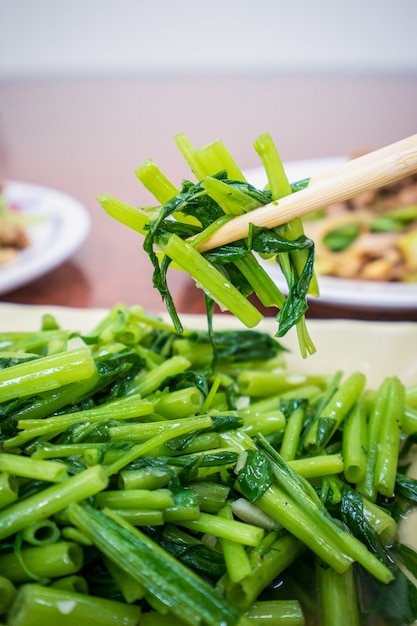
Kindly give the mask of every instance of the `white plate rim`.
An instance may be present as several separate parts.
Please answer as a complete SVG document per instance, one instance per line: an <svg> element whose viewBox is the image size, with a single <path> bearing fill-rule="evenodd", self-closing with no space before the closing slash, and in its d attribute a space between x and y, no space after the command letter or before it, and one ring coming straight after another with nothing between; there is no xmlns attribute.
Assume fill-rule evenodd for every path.
<svg viewBox="0 0 417 626"><path fill-rule="evenodd" d="M18 206L21 214L38 220L27 227L31 244L26 249L19 251L13 260L0 266L0 295L5 294L26 284L42 276L58 266L72 255L86 239L91 227L91 219L89 213L82 203L75 198L61 191L45 186L14 180L5 180L3 187L4 194L7 201Z"/></svg>
<svg viewBox="0 0 417 626"><path fill-rule="evenodd" d="M361 281L323 276L318 276L320 294L319 301L324 303L361 309L366 308L390 310L417 310L417 284L376 282L378 281ZM289 161L284 163L286 173L291 183L331 169L348 160L345 156ZM273 262L259 259L261 264L273 278L279 288L285 292L287 288L285 280L278 266L274 267ZM262 167L247 169L244 173L248 181L261 189L266 183L266 174ZM310 300L318 300L311 297Z"/></svg>

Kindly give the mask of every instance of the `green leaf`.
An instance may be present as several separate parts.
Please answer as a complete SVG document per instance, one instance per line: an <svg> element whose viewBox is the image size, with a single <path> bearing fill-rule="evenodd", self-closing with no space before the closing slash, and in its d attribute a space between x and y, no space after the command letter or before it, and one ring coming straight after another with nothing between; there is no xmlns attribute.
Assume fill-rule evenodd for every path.
<svg viewBox="0 0 417 626"><path fill-rule="evenodd" d="M397 473L396 480L396 485L395 490L397 495L401 496L413 502L417 503L417 480L411 477L407 476Z"/></svg>
<svg viewBox="0 0 417 626"><path fill-rule="evenodd" d="M417 579L417 553L408 546L401 543L396 543L396 551L399 556L406 567L413 575Z"/></svg>
<svg viewBox="0 0 417 626"><path fill-rule="evenodd" d="M267 459L261 454L254 450L249 449L244 467L238 473L237 481L242 492L251 503L256 502L271 485L273 481L273 476Z"/></svg>
<svg viewBox="0 0 417 626"><path fill-rule="evenodd" d="M367 545L368 549L371 551L391 570L396 568L391 558L389 558L385 549L381 542L377 533L373 526L369 523L364 514L362 497L357 491L352 489L346 485L341 490L342 496L341 505L341 519L348 527L354 536Z"/></svg>
<svg viewBox="0 0 417 626"><path fill-rule="evenodd" d="M324 245L334 252L339 252L344 250L350 246L356 240L360 233L361 227L360 223L348 223L350 224L345 224L326 233L323 237L322 241Z"/></svg>

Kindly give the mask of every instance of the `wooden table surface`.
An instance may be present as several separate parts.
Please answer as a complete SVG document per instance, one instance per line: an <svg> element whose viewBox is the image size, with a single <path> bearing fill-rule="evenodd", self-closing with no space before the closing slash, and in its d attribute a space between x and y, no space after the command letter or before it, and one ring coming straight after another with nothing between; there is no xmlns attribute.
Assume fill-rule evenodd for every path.
<svg viewBox="0 0 417 626"><path fill-rule="evenodd" d="M0 296L0 301L29 304L46 304L79 307L111 307L114 303L140 304L150 311L158 312L164 309L158 292L152 287L152 268L142 249L141 238L106 215L96 200L99 194L106 193L137 206L152 204L152 199L135 177L134 171L146 158L152 158L176 185L191 174L172 140L175 134L183 130L197 147L221 137L243 170L260 166L251 142L262 132L271 132L284 161L348 155L359 149L377 148L415 133L417 124L417 77L397 76L271 75L241 76L138 76L40 79L0 81L0 178L30 182L58 189L80 200L91 215L91 230L87 239L70 259L30 284ZM335 307L319 301L311 302L308 316L318 318L339 318L417 320L417 289L416 285L416 308L405 310ZM179 312L204 312L202 295L188 276L172 270L169 281Z"/></svg>

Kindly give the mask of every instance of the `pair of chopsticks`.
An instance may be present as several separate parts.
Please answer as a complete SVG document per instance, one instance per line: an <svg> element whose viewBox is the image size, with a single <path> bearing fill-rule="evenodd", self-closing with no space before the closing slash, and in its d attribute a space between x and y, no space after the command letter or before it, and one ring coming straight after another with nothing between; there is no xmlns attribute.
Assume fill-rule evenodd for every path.
<svg viewBox="0 0 417 626"><path fill-rule="evenodd" d="M417 134L400 141L346 162L325 173L311 178L309 184L306 188L286 197L234 218L217 230L197 247L200 253L247 237L250 224L271 229L294 219L302 217L319 209L335 203L342 202L359 194L395 181L417 172Z"/></svg>

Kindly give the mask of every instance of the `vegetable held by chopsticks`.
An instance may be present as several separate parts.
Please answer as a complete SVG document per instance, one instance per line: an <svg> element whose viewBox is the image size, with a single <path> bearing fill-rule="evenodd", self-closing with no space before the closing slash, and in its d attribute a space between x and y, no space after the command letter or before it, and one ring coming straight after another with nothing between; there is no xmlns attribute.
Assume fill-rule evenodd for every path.
<svg viewBox="0 0 417 626"><path fill-rule="evenodd" d="M296 328L302 357L316 351L306 328L305 315L308 309L307 296L319 296L314 271L314 242L305 236L300 218L329 204L345 200L361 192L372 189L417 172L417 135L411 137L338 166L328 173L314 178L290 183L278 152L270 135L266 133L255 139L254 146L262 161L268 178L268 187L260 191L249 184L225 146L220 140L197 150L183 132L174 139L198 182L183 180L180 190L168 179L153 161L148 160L136 170L137 177L161 205L140 212L135 208L107 195L100 195L99 202L112 217L144 235L144 247L154 267L153 284L160 292L177 331L181 332L182 328L167 282L167 271L171 266L189 273L204 291L209 325L215 303L228 310L248 327L256 327L263 315L249 297L254 295L263 307L277 307L278 337L284 336L292 327ZM254 253L277 259L289 289L285 297L260 265Z"/></svg>
<svg viewBox="0 0 417 626"><path fill-rule="evenodd" d="M278 336L284 336L292 326L296 327L303 356L316 351L307 330L304 317L307 310L307 294L318 295L317 287L313 279L314 243L304 236L302 226L298 220L275 231L254 227L239 240L209 251L199 251L207 239L221 226L276 199L294 191L287 178L280 158L270 136L265 133L254 143L269 175L269 189L259 190L249 184L224 144L219 140L199 150L195 149L185 134L180 134L174 139L199 183L184 180L180 189L176 188L152 161L148 160L136 170L137 177L155 197L161 206L140 211L114 198L102 195L99 200L104 209L114 218L144 235L144 247L154 267L153 284L159 290L177 331L182 332L182 326L169 290L167 272L170 266L188 272L204 291L209 327L215 303L228 310L249 328L256 326L264 316L248 298L253 295L266 307L278 309ZM286 298L259 263L254 252L272 256L277 254L291 290Z"/></svg>

